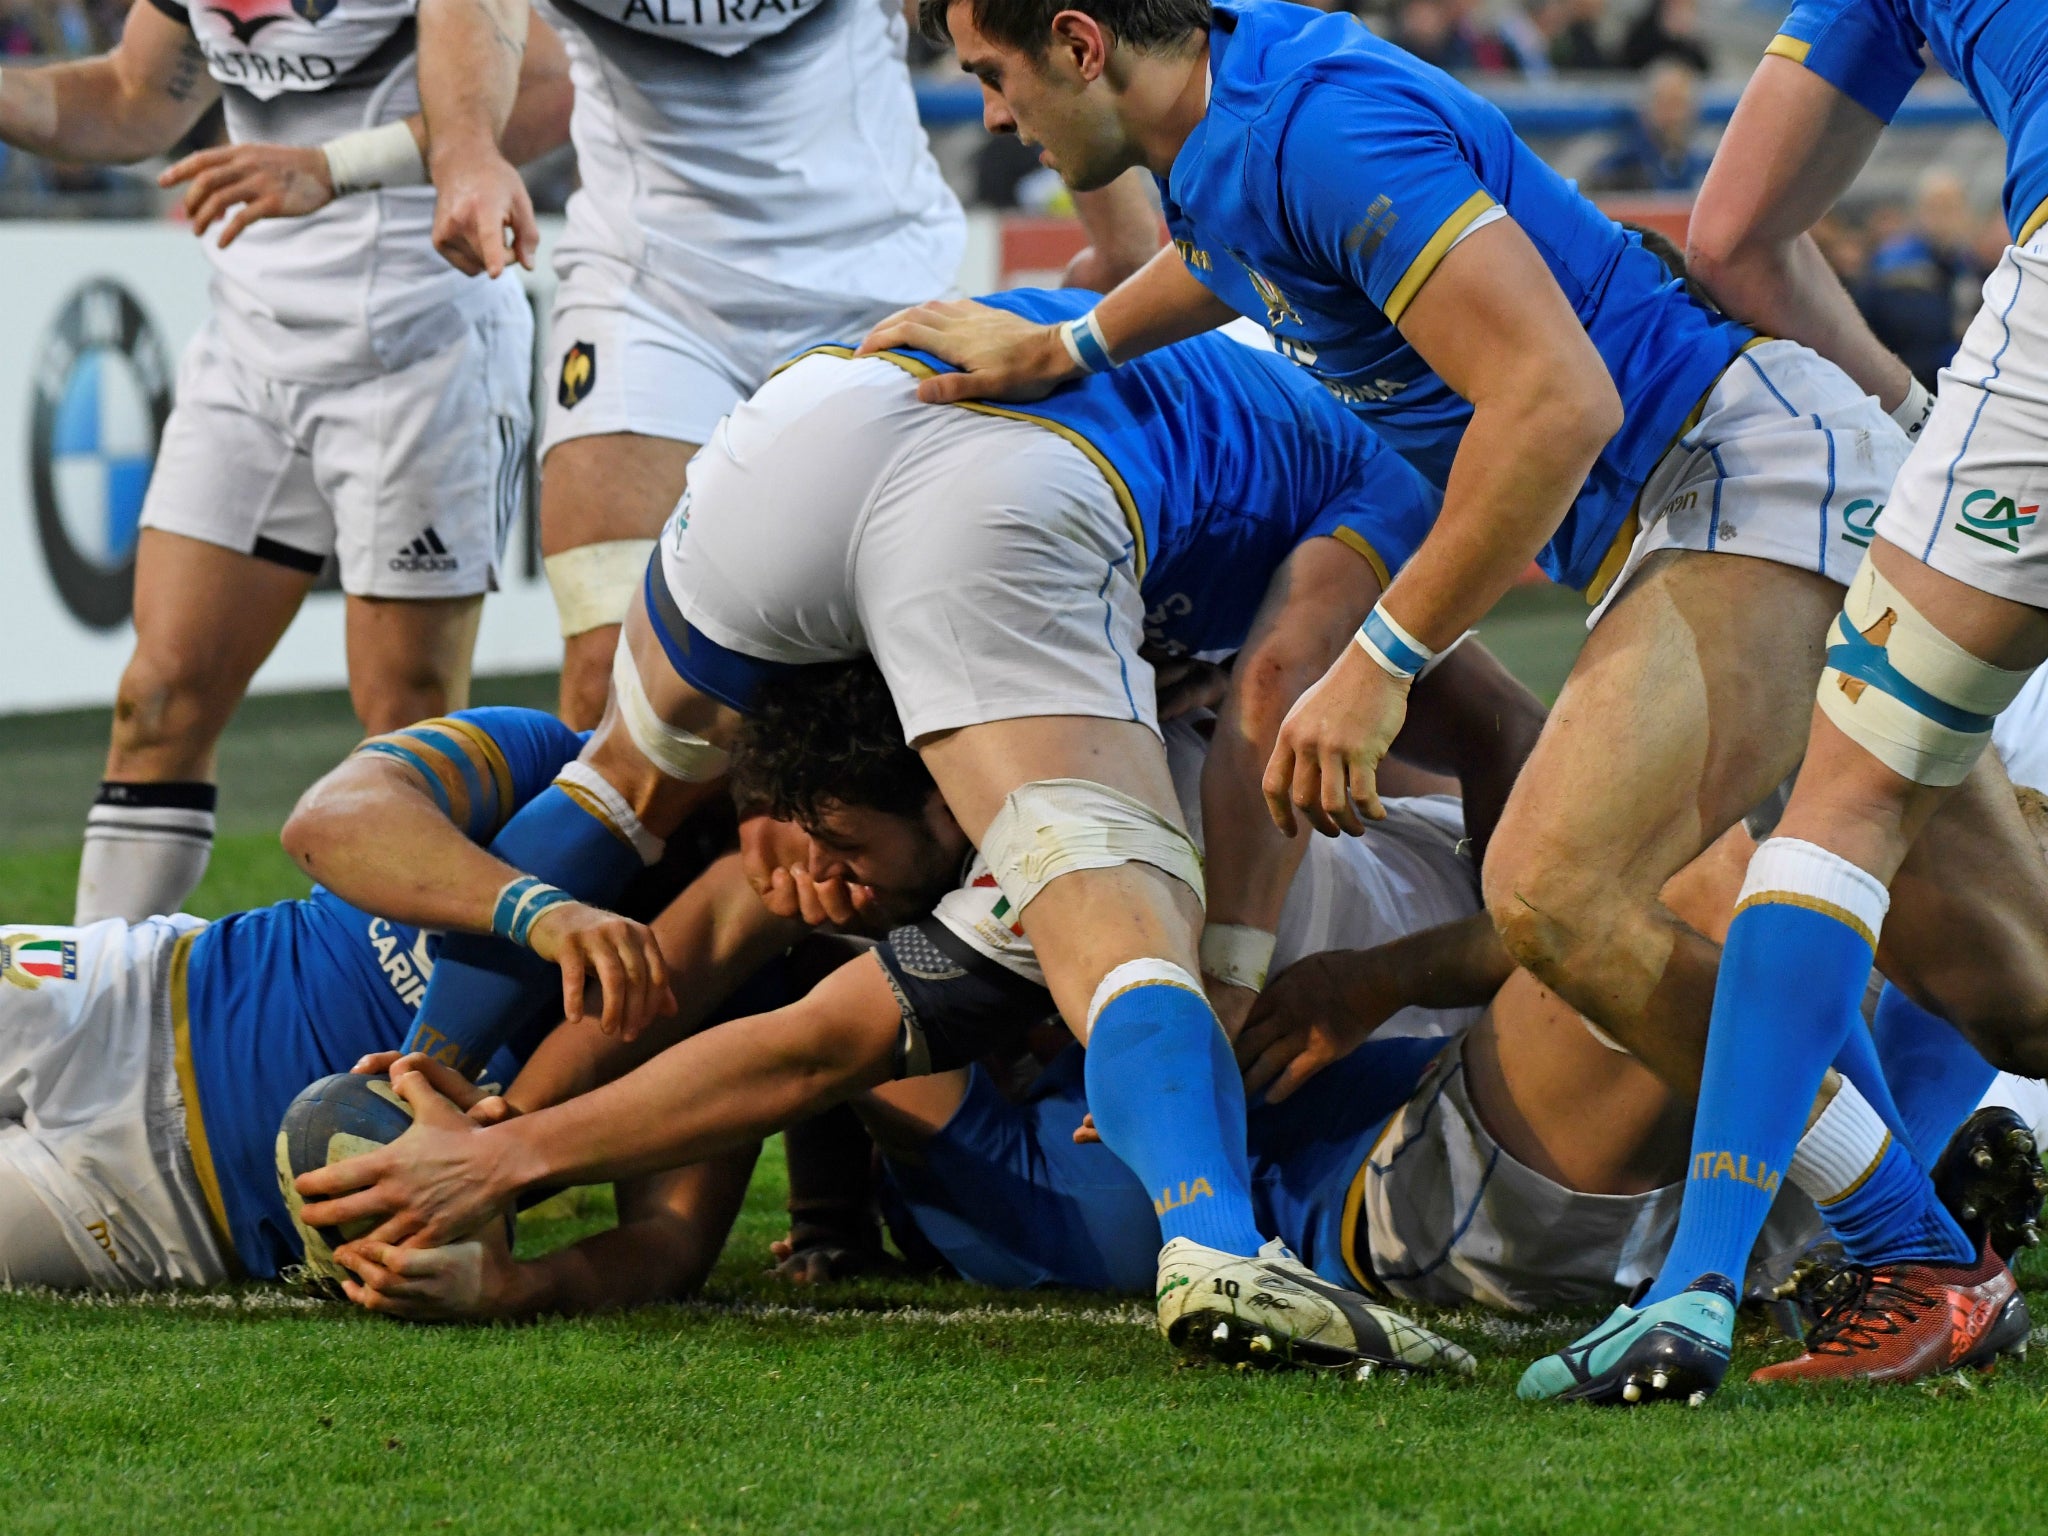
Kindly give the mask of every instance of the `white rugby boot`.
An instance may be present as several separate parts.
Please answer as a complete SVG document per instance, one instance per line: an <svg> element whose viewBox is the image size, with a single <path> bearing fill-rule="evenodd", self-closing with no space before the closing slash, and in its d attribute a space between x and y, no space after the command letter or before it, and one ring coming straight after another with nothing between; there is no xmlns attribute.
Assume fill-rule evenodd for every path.
<svg viewBox="0 0 2048 1536"><path fill-rule="evenodd" d="M1182 1353L1229 1363L1352 1371L1363 1379L1382 1368L1404 1373L1447 1371L1471 1375L1477 1366L1468 1351L1394 1312L1315 1275L1275 1238L1252 1257L1234 1255L1177 1237L1160 1250L1156 1301L1161 1332Z"/></svg>

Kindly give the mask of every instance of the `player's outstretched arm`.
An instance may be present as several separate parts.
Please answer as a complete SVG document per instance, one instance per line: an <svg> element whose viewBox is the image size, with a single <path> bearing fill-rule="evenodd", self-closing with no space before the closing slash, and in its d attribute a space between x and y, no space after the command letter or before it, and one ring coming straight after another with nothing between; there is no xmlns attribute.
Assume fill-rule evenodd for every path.
<svg viewBox="0 0 2048 1536"><path fill-rule="evenodd" d="M1874 148L1885 124L1880 118L1803 66L1783 57L1766 56L1743 93L1693 208L1687 238L1689 272L1727 313L1766 333L1802 342L1839 365L1890 412L1902 405L1913 382L1909 369L1875 336L1808 232L1849 188Z"/></svg>
<svg viewBox="0 0 2048 1536"><path fill-rule="evenodd" d="M529 0L421 0L418 11L419 90L427 129L428 167L438 195L434 235L435 248L462 272L498 276L513 259L530 269L538 242L538 227L525 186L499 146L516 98L528 29Z"/></svg>
<svg viewBox="0 0 2048 1536"><path fill-rule="evenodd" d="M1396 1013L1407 1007L1449 1009L1484 1006L1516 969L1485 911L1463 920L1413 934L1369 950L1329 952L1308 956L1283 972L1259 998L1235 1047L1249 1095L1264 1093L1268 1103L1284 1101L1321 1070L1353 1050Z"/></svg>
<svg viewBox="0 0 2048 1536"><path fill-rule="evenodd" d="M308 875L351 904L405 925L446 932L493 933L506 887L524 875L470 838L471 826L496 825L484 808L469 805L470 784L451 761L430 773L417 763L374 752L375 742L328 773L302 796L281 836L285 849ZM599 1027L629 1039L676 1009L661 948L646 925L576 901L560 901L532 919L525 941L540 958L561 968L565 1017L574 1022L586 1017L586 984L595 981L602 991Z"/></svg>
<svg viewBox="0 0 2048 1536"><path fill-rule="evenodd" d="M185 186L185 211L196 236L221 223L218 245L226 249L247 227L265 218L303 217L350 193L425 183L427 142L424 114L414 113L399 125L357 131L319 148L248 143L211 147L184 157L161 173L158 184L166 188ZM515 164L525 164L566 143L573 96L566 53L554 31L535 17L530 29L515 104L503 136L504 153ZM394 132L404 132L410 142L398 142Z"/></svg>
<svg viewBox="0 0 2048 1536"><path fill-rule="evenodd" d="M901 311L878 324L860 344L861 355L899 348L924 350L952 364L961 371L927 378L919 384L919 397L932 404L974 399L1033 401L1086 371L1069 350L1059 326L1042 324L970 301L937 301ZM1177 252L1169 245L1103 299L1093 312L1109 355L1119 362L1215 328L1235 315L1187 272Z"/></svg>
<svg viewBox="0 0 2048 1536"><path fill-rule="evenodd" d="M750 1145L701 1164L617 1186L618 1225L535 1260L514 1260L503 1224L492 1223L476 1238L438 1248L403 1248L381 1243L360 1243L351 1252L360 1281L343 1283L349 1298L369 1310L418 1321L453 1321L583 1314L634 1307L687 1296L701 1287L717 1260L742 1205L759 1147Z"/></svg>
<svg viewBox="0 0 2048 1536"><path fill-rule="evenodd" d="M393 1083L415 1110L415 1126L387 1147L301 1176L305 1220L318 1226L378 1218L372 1240L418 1247L441 1245L476 1230L520 1192L535 1185L601 1182L673 1169L740 1148L888 1078L894 1069L902 1010L878 960L866 954L832 973L796 1005L706 1030L670 1048L634 1072L569 1102L481 1129L436 1090L425 1074L395 1065Z"/></svg>
<svg viewBox="0 0 2048 1536"><path fill-rule="evenodd" d="M1287 711L1346 645L1381 593L1379 578L1369 560L1332 536L1305 541L1274 575L1245 645L1238 655L1204 766L1201 786L1208 902L1203 952L1205 976L1226 1031L1235 1034L1255 996L1262 962L1245 975L1230 960L1246 942L1266 950L1306 846L1280 833L1262 795L1262 777Z"/></svg>
<svg viewBox="0 0 2048 1536"><path fill-rule="evenodd" d="M1349 646L1325 676L1290 711L1264 779L1278 825L1291 832L1290 804L1322 832L1362 832L1364 819L1381 815L1375 787L1376 767L1405 720L1407 690L1422 660L1447 647L1491 610L1561 523L1600 453L1622 423L1622 403L1607 368L1533 243L1511 219L1503 218L1476 230L1447 253L1402 312L1399 330L1432 370L1472 406L1434 528L1388 590L1377 609L1407 637L1382 661L1362 643Z"/></svg>
<svg viewBox="0 0 2048 1536"><path fill-rule="evenodd" d="M31 153L77 162L127 163L165 152L191 128L220 95L190 29L145 0L130 8L120 41L105 56L35 68L0 70L0 140Z"/></svg>

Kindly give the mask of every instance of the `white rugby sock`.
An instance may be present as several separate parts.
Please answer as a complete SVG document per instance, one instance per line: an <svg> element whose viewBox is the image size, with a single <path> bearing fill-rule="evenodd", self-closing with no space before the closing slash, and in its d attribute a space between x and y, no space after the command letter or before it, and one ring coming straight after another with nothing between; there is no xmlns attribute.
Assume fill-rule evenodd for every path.
<svg viewBox="0 0 2048 1536"><path fill-rule="evenodd" d="M1793 1183L1818 1204L1834 1204L1859 1187L1879 1163L1892 1138L1883 1120L1850 1081L1842 1077L1837 1093L1799 1140L1787 1173Z"/></svg>
<svg viewBox="0 0 2048 1536"><path fill-rule="evenodd" d="M207 867L215 830L216 787L200 782L142 783L103 781L87 819L73 922L79 927L114 916L132 922L178 911L199 883Z"/></svg>

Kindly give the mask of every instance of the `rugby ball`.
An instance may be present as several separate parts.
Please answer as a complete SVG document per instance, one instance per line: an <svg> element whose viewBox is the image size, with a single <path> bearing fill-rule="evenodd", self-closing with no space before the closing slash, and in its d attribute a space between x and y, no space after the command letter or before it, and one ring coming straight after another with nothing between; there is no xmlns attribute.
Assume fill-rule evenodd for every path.
<svg viewBox="0 0 2048 1536"><path fill-rule="evenodd" d="M304 1278L318 1289L337 1295L348 1272L332 1257L336 1248L371 1231L376 1223L370 1218L338 1227L310 1227L301 1217L303 1202L294 1183L299 1175L383 1146L401 1136L413 1123L412 1109L395 1091L386 1074L338 1073L316 1081L301 1092L286 1109L276 1140L276 1163L281 1195L304 1247Z"/></svg>

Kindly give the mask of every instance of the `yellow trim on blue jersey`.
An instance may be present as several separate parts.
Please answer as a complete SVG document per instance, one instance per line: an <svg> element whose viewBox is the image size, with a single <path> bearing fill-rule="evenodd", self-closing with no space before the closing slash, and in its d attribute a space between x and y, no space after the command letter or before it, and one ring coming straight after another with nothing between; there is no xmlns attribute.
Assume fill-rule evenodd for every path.
<svg viewBox="0 0 2048 1536"><path fill-rule="evenodd" d="M1496 200L1484 190L1475 192L1449 216L1425 245L1393 288L1382 311L1390 323L1397 323L1417 293L1455 242L1474 221L1496 205Z"/></svg>
<svg viewBox="0 0 2048 1536"><path fill-rule="evenodd" d="M1357 1249L1357 1239L1362 1226L1361 1212L1367 1179L1380 1149L1398 1128L1405 1103L1391 1114L1363 1160L1348 1189L1342 1213L1340 1231L1340 1255L1348 1271L1363 1290L1369 1294L1387 1294L1373 1275L1369 1261L1361 1262Z"/></svg>
<svg viewBox="0 0 2048 1536"><path fill-rule="evenodd" d="M410 730L370 739L357 749L357 753L381 753L390 755L425 773L430 778L430 788L437 789L442 811L449 820L468 831L480 808L471 803L469 787L471 776L464 773L446 748Z"/></svg>
<svg viewBox="0 0 2048 1536"><path fill-rule="evenodd" d="M2048 200L2044 200L2026 219L2014 241L2014 245L2023 246L2048 223Z"/></svg>
<svg viewBox="0 0 2048 1536"><path fill-rule="evenodd" d="M1146 572L1149 558L1142 521L1134 499L1119 471L1104 453L1074 428L1049 418L980 401L953 402L961 408L989 416L1023 422L1049 430L1079 450L1103 476L1115 496L1133 542L1133 574L1141 580ZM938 370L917 359L895 351L884 351L867 355L887 360L919 379L937 376ZM782 364L783 369L816 354L853 360L854 349L830 343L814 347Z"/></svg>
<svg viewBox="0 0 2048 1536"><path fill-rule="evenodd" d="M1592 578L1582 590L1588 606L1597 606L1605 596L1624 566L1641 529L1640 518L1641 490ZM1659 463L1696 427L1703 416L1707 402L1733 364L1732 360L1702 394L1658 459ZM1755 335L1738 351L1737 358L1758 346L1777 339L1766 335Z"/></svg>
<svg viewBox="0 0 2048 1536"><path fill-rule="evenodd" d="M1383 591L1391 584L1391 576L1386 563L1369 541L1355 529L1348 526L1339 526L1332 531L1331 536L1364 559L1372 569Z"/></svg>
<svg viewBox="0 0 2048 1536"><path fill-rule="evenodd" d="M630 835L618 826L609 810L587 789L573 781L557 778L552 786L561 791L629 849L635 846Z"/></svg>
<svg viewBox="0 0 2048 1536"><path fill-rule="evenodd" d="M1796 64L1805 65L1813 44L1807 41L1782 33L1775 36L1765 50L1765 55L1785 58Z"/></svg>
<svg viewBox="0 0 2048 1536"><path fill-rule="evenodd" d="M451 717L437 717L419 724L452 732L467 742L488 768L496 786L500 819L507 817L514 800L513 775L501 748L487 733L471 723Z"/></svg>
<svg viewBox="0 0 2048 1536"><path fill-rule="evenodd" d="M186 1135L192 1162L222 1254L232 1268L239 1268L220 1186L205 1127L191 1051L187 977L190 951L197 932L181 935L173 945L168 976L175 1072L183 1100Z"/></svg>

